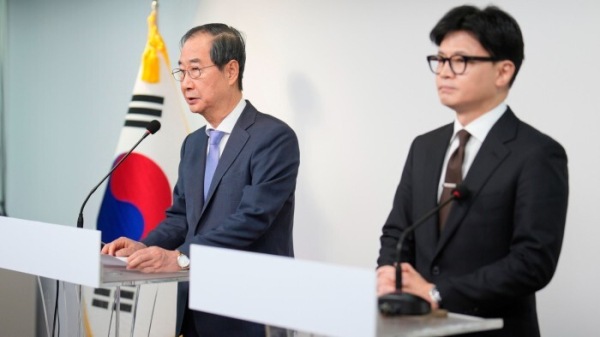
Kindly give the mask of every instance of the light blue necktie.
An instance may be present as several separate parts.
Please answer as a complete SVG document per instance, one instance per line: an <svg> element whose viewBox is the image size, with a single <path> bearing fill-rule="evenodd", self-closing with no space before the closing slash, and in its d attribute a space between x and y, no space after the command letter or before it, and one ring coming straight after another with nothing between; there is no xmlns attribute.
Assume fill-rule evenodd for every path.
<svg viewBox="0 0 600 337"><path fill-rule="evenodd" d="M225 134L224 132L212 129L208 130L209 136L209 148L206 161L204 183L204 199L206 200L215 171L218 164L220 152L219 149L219 144L222 138Z"/></svg>

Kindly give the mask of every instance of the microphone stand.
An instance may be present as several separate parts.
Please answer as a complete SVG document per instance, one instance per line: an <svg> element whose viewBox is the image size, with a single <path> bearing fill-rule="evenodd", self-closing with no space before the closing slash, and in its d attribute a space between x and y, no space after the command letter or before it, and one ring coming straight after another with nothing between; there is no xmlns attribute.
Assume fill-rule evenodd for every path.
<svg viewBox="0 0 600 337"><path fill-rule="evenodd" d="M403 242L408 234L413 231L441 209L453 201L463 199L467 197L469 192L465 185L458 185L452 192L451 198L442 203L427 213L402 232L399 238L397 246L396 284L396 289L394 292L380 296L378 300L379 309L382 314L387 316L404 315L423 315L431 312L431 306L428 301L418 296L411 294L402 292L402 280L401 255Z"/></svg>
<svg viewBox="0 0 600 337"><path fill-rule="evenodd" d="M146 131L140 139L121 159L109 172L90 192L87 196L82 205L79 214L77 222L77 228L83 228L84 222L83 215L83 211L86 204L91 196L97 189L113 172L134 150L147 136L156 132L160 129L160 123L154 119L148 126Z"/></svg>
<svg viewBox="0 0 600 337"><path fill-rule="evenodd" d="M139 140L119 161L108 173L89 193L83 203L80 209L77 222L77 228L83 228L84 222L83 216L83 212L84 208L88 201L91 196L97 189L113 172L134 150L148 135L156 133L161 127L160 122L156 120L152 120L147 126L144 134ZM77 286L77 291L79 306L79 315L83 312L83 306L84 306L82 290L81 289L81 285ZM79 316L79 331L80 333L83 328L83 322ZM58 304L58 287L57 289L56 300ZM117 326L117 335L118 333L118 324ZM104 244L101 242L102 246Z"/></svg>

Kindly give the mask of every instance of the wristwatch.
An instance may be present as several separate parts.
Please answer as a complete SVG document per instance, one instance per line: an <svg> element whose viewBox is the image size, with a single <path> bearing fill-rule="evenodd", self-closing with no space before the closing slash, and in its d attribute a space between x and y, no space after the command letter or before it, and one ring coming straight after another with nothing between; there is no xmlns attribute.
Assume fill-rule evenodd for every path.
<svg viewBox="0 0 600 337"><path fill-rule="evenodd" d="M188 270L190 267L190 260L186 255L179 251L178 252L177 263L182 270Z"/></svg>
<svg viewBox="0 0 600 337"><path fill-rule="evenodd" d="M441 295L440 294L436 286L434 285L429 292L429 297L430 295L431 300L439 305L442 301Z"/></svg>

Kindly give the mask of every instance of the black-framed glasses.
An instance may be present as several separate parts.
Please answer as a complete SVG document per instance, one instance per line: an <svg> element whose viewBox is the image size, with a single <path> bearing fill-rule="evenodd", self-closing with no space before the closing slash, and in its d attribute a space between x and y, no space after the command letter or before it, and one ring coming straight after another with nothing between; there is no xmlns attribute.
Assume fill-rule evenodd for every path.
<svg viewBox="0 0 600 337"><path fill-rule="evenodd" d="M431 70L435 75L440 74L442 70L445 63L448 62L450 66L451 71L456 75L460 75L465 73L468 63L472 61L480 61L495 62L500 60L494 57L469 56L463 55L454 55L449 57L445 57L438 55L431 55L426 57Z"/></svg>
<svg viewBox="0 0 600 337"><path fill-rule="evenodd" d="M202 74L204 69L211 68L209 67L217 66L213 64L205 67L199 68L201 67L193 67L186 70L178 68L173 69L172 72L173 77L178 81L183 81L186 75L187 74L191 79L195 79L199 78Z"/></svg>

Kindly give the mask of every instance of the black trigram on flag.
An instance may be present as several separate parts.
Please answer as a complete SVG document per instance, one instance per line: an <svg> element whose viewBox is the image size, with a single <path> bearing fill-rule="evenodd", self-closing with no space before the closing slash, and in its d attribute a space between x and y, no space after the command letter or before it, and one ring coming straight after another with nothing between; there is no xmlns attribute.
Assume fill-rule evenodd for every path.
<svg viewBox="0 0 600 337"><path fill-rule="evenodd" d="M92 306L102 309L113 309L114 303L114 292L117 288L113 289L98 288L94 290L94 295L92 299ZM121 312L131 313L133 308L135 295L135 287L122 287L120 293L120 308ZM122 289L127 288L129 289Z"/></svg>
<svg viewBox="0 0 600 337"><path fill-rule="evenodd" d="M125 126L132 127L146 128L149 123L154 119L160 118L162 115L164 101L164 97L149 95L133 95L130 103L125 122Z"/></svg>

